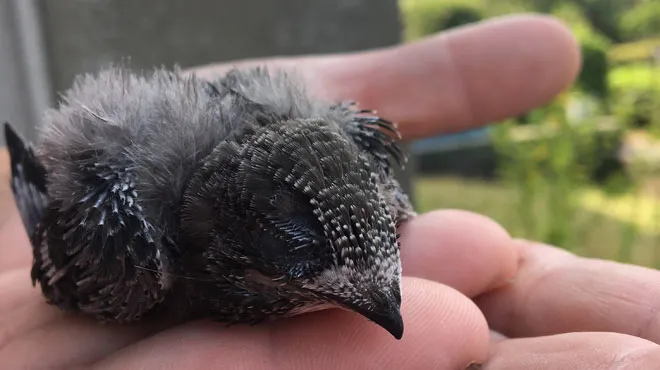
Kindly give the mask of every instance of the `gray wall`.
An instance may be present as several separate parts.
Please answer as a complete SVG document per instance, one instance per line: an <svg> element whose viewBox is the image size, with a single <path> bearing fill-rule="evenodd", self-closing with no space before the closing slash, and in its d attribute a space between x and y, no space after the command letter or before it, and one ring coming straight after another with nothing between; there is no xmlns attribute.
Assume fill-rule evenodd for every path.
<svg viewBox="0 0 660 370"><path fill-rule="evenodd" d="M50 68L53 74L53 86L57 89L68 88L74 75L83 71L92 71L104 64L130 57L133 67L178 64L185 67L217 61L274 55L286 55L354 50L394 44L400 40L397 0L190 0L186 1L172 0L120 1L59 0L42 2Z"/></svg>
<svg viewBox="0 0 660 370"><path fill-rule="evenodd" d="M42 36L36 1L32 0L0 0L0 123L8 120L31 139L33 132L32 128L43 112L52 101L51 96L50 78L47 74ZM0 144L4 145L4 135L0 135Z"/></svg>
<svg viewBox="0 0 660 370"><path fill-rule="evenodd" d="M288 55L356 50L394 44L400 41L400 27L396 0L190 0L56 0L0 0L0 121L9 120L31 139L33 134L32 127L47 105L53 105L56 94L70 86L75 75L84 72L92 72L103 66L129 59L133 67L141 68L159 65L187 67L219 61L273 55Z"/></svg>

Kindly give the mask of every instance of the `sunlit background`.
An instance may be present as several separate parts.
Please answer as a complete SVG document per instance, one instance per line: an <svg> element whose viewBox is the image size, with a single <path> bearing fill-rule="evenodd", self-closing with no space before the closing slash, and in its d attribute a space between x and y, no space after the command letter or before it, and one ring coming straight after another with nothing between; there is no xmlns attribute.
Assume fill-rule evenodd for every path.
<svg viewBox="0 0 660 370"><path fill-rule="evenodd" d="M529 11L549 13L561 19L570 26L580 42L583 56L583 68L575 86L550 104L519 117L484 129L417 142L412 146L418 162L415 190L417 205L421 210L440 208L458 208L482 213L498 221L514 236L534 239L554 244L584 255L627 261L654 267L660 266L660 177L658 172L660 159L660 2L655 0L402 0L400 4L405 20L405 38L409 40L450 28L504 14Z"/></svg>
<svg viewBox="0 0 660 370"><path fill-rule="evenodd" d="M660 0L398 0L307 0L148 1L140 2L61 0L57 1L11 0L0 3L0 121L9 120L31 139L33 127L45 107L55 104L58 94L70 85L75 74L94 71L103 66L129 57L134 68L178 64L184 67L257 56L335 52L372 48L410 41L444 30L501 15L526 12L551 13L570 25L580 42L584 59L582 71L575 86L546 106L505 122L495 122L487 128L415 142L410 146L415 158L411 174L415 202L419 212L439 208L457 208L485 214L502 224L513 236L549 242L580 254L660 267L660 122ZM0 226L14 207L8 191L7 153L3 152L0 191Z"/></svg>

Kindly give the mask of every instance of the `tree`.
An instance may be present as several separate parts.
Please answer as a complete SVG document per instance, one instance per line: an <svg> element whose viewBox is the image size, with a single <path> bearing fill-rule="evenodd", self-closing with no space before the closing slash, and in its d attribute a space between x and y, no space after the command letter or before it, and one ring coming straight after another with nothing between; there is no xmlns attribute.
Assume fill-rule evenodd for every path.
<svg viewBox="0 0 660 370"><path fill-rule="evenodd" d="M624 13L636 5L641 0L530 0L534 7L537 11L549 13L559 6L571 4L577 5L580 9L593 28L613 41L618 42L622 40L622 33L619 25L619 21ZM658 0L649 0L653 2Z"/></svg>
<svg viewBox="0 0 660 370"><path fill-rule="evenodd" d="M634 7L624 14L621 23L622 32L625 37L630 40L649 37L649 36L660 35L660 2L657 0L642 0Z"/></svg>

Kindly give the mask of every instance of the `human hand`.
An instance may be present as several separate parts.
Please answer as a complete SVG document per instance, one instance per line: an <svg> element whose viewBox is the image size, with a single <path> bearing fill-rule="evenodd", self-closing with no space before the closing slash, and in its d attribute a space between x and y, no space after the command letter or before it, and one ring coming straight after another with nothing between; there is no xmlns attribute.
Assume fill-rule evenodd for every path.
<svg viewBox="0 0 660 370"><path fill-rule="evenodd" d="M493 336L490 358L482 370L507 369L660 369L660 317L658 313L660 305L659 271L610 261L582 258L554 247L523 240L514 240L513 245L519 256L517 276L509 284L476 297L475 301L485 315L492 330L497 331Z"/></svg>
<svg viewBox="0 0 660 370"><path fill-rule="evenodd" d="M30 248L19 219L15 214L0 231L0 363L11 369L42 367L67 368L207 368L350 368L462 369L472 362L486 362L486 368L556 368L568 361L586 360L607 350L610 358L619 354L622 362L636 358L623 356L639 348L655 352L654 344L629 336L590 334L495 341L491 346L486 316L494 328L509 336L531 336L548 333L550 325L565 332L580 330L610 330L634 335L634 320L642 315L626 317L618 327L607 326L608 321L572 322L575 327L558 325L557 320L565 310L550 289L536 290L538 302L546 302L547 321L539 320L526 304L513 311L509 303L519 301L520 290L536 270L521 263L521 274L517 276L519 254L524 257L532 253L518 247L500 227L484 217L459 211L441 211L422 215L402 228L402 254L404 274L402 311L406 328L404 338L398 342L381 329L353 313L335 310L317 312L254 327L237 326L229 328L203 320L168 329L154 321L131 326L99 325L89 319L69 316L46 304L38 289L29 286ZM576 44L558 23L541 17L513 17L486 23L437 36L409 45L357 54L270 60L274 64L301 69L312 89L331 99L357 99L363 107L378 109L383 116L399 122L405 138L410 139L477 126L523 112L546 102L572 82L579 65ZM644 282L649 293L656 273L642 269L634 282L623 278L613 296L620 296ZM594 301L585 301L573 315L593 319L592 311L603 312L602 296L596 296ZM523 321L535 316L538 322L521 332L504 319L512 311ZM565 303L579 301L581 296L570 296L586 283L579 280L562 297ZM569 265L578 272L593 262L580 260ZM199 69L204 76L222 71L226 66ZM616 265L620 275L635 267ZM631 297L627 302L652 302L641 297ZM535 347L547 351L549 357L540 357ZM470 299L475 298L483 310L483 314ZM617 283L605 273L604 282Z"/></svg>

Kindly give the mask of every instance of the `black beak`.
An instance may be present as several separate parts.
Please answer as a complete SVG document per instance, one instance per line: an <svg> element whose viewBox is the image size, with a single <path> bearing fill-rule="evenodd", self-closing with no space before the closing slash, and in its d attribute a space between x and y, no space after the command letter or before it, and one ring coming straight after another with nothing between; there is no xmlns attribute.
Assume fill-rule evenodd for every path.
<svg viewBox="0 0 660 370"><path fill-rule="evenodd" d="M339 304L349 310L356 312L380 326L386 330L398 340L402 338L404 329L403 320L400 311L400 295L398 289L394 292L383 293L379 292L372 295L372 301L368 304L358 304L345 300L334 300Z"/></svg>
<svg viewBox="0 0 660 370"><path fill-rule="evenodd" d="M369 310L353 308L354 311L362 315L388 331L393 336L399 341L403 335L404 326L401 314L399 309L394 307L389 307L382 310L381 309Z"/></svg>

